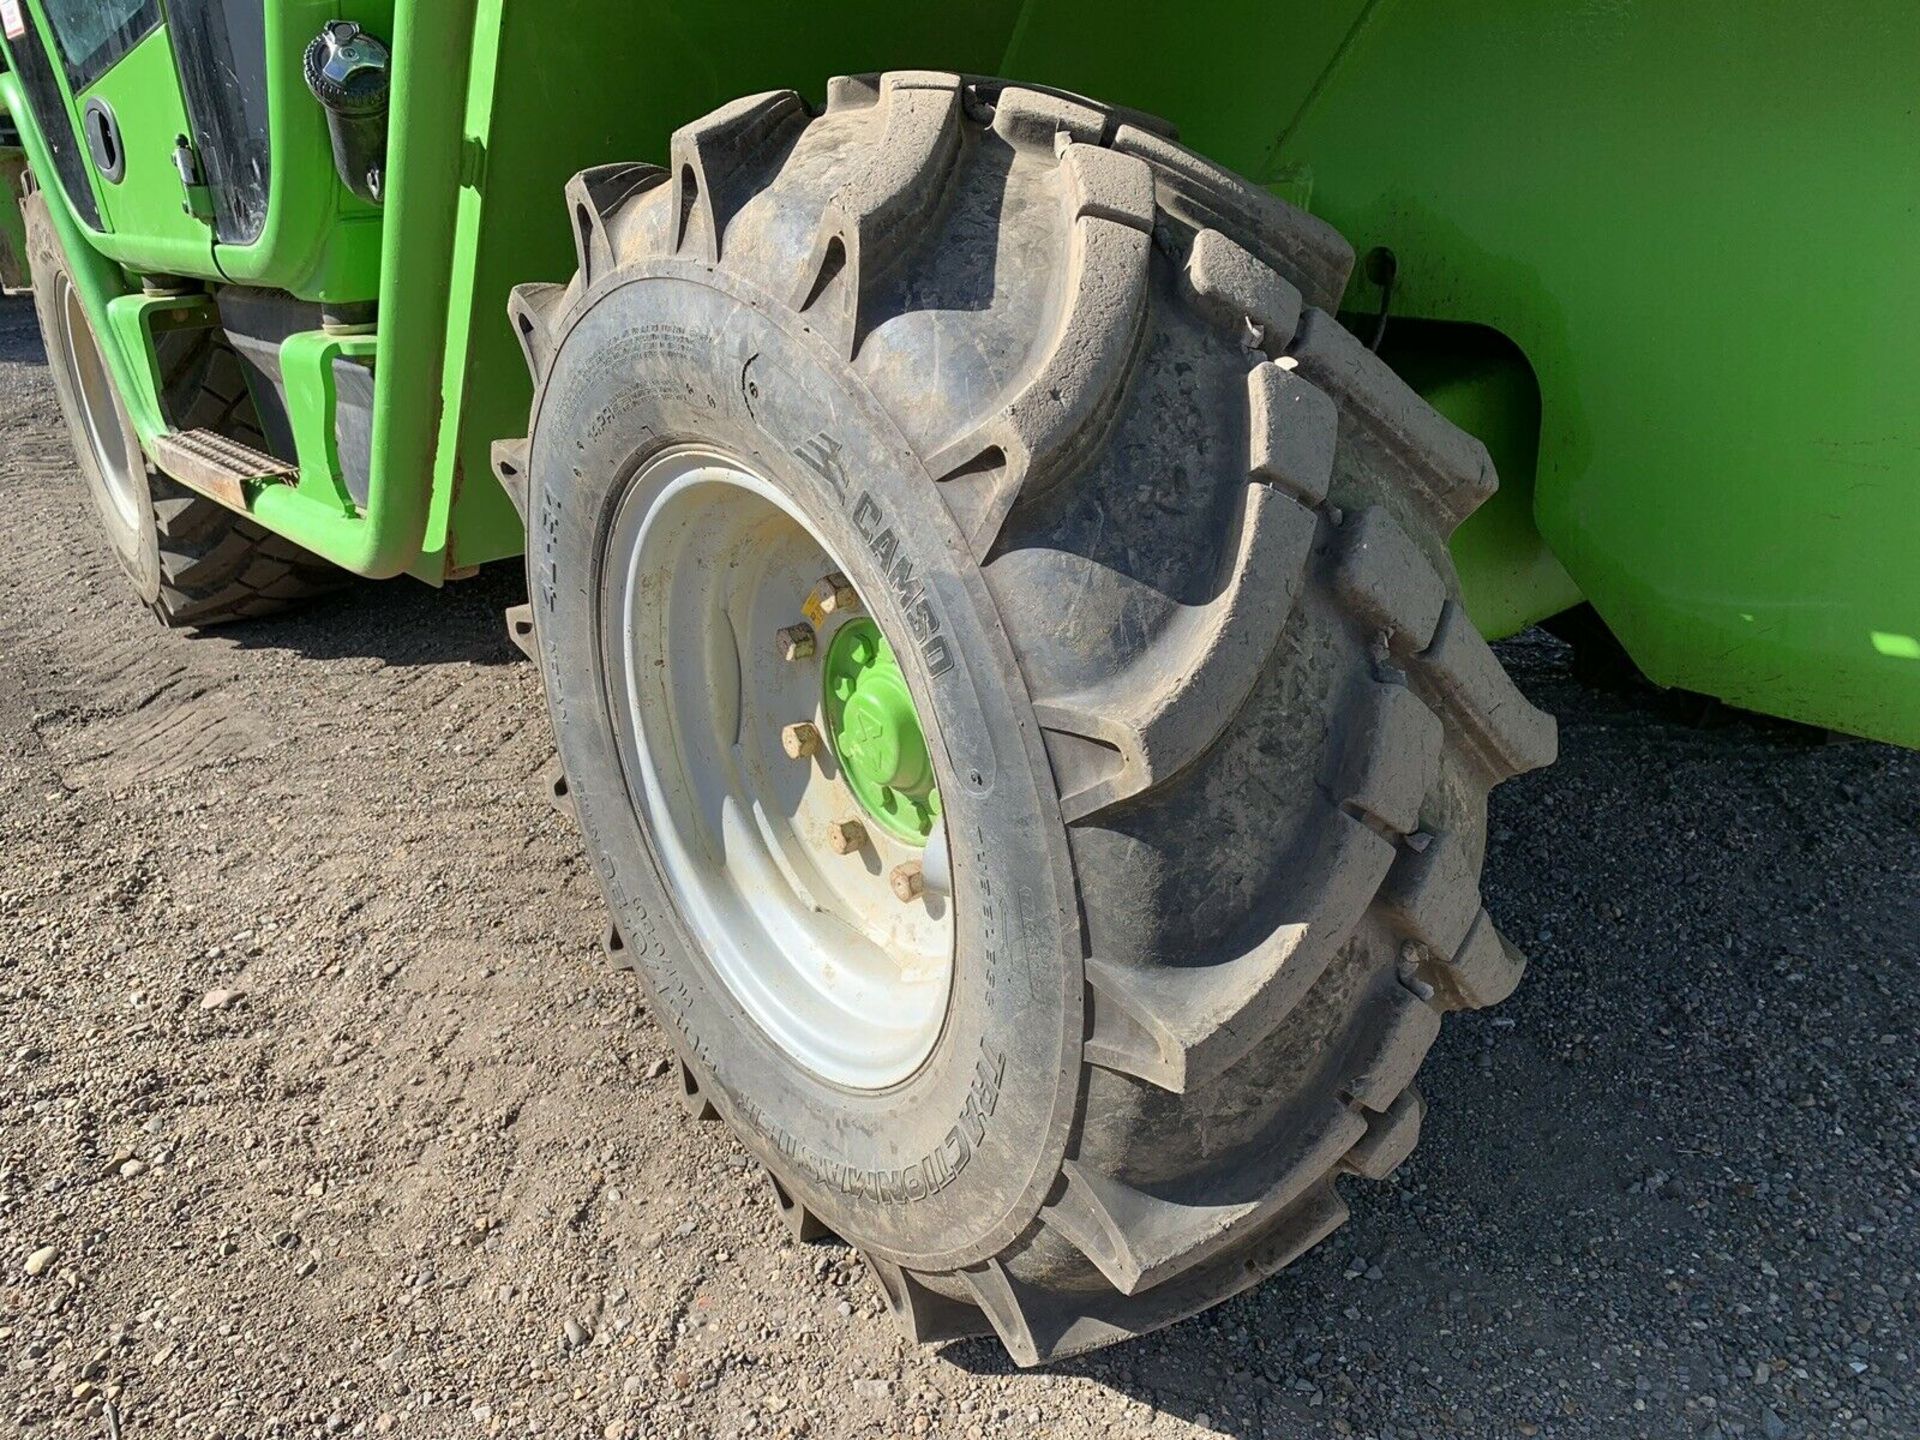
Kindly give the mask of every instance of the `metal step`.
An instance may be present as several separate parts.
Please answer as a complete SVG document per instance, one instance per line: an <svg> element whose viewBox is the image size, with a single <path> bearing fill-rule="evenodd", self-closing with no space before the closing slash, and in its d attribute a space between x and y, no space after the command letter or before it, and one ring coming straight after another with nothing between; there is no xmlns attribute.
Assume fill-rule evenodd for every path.
<svg viewBox="0 0 1920 1440"><path fill-rule="evenodd" d="M245 487L249 483L292 483L298 479L297 467L211 430L199 429L164 434L154 444L154 458L159 467L176 480L236 510L245 511L249 507Z"/></svg>

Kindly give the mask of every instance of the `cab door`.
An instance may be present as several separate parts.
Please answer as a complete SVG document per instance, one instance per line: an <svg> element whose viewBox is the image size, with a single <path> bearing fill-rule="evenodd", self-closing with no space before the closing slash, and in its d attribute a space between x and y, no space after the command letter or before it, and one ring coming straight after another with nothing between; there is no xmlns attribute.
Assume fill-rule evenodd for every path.
<svg viewBox="0 0 1920 1440"><path fill-rule="evenodd" d="M195 214L174 156L180 140L191 133L160 0L4 0L17 8L35 33L9 37L9 45L44 71L36 92L25 67L17 65L43 130L54 145L59 180L84 223L110 237L97 247L129 268L214 278L211 213Z"/></svg>
<svg viewBox="0 0 1920 1440"><path fill-rule="evenodd" d="M161 0L36 0L45 16L72 95L82 141L97 178L107 225L117 239L114 258L134 268L213 278L210 216L193 214L174 154L180 137L190 135L182 89L175 67Z"/></svg>

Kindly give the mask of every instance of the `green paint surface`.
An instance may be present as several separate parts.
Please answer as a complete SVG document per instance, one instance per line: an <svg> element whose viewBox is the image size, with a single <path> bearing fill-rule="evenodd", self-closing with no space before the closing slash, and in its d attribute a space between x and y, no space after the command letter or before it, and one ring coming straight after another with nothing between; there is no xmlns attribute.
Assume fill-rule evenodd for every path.
<svg viewBox="0 0 1920 1440"><path fill-rule="evenodd" d="M1653 680L1813 723L1920 746L1920 673L1872 645L1873 632L1920 632L1920 275L1910 263L1920 187L1912 60L1920 51L1920 11L1903 0L1821 9L1764 0L1578 7L1521 0L1424 0L1384 7L1315 106L1274 153L1314 169L1316 206L1364 251L1385 244L1399 257L1404 312L1491 325L1518 344L1538 377L1541 411L1533 517L1556 558Z"/></svg>
<svg viewBox="0 0 1920 1440"><path fill-rule="evenodd" d="M265 223L258 240L246 245L219 244L214 251L219 274L233 282L283 289L300 299L337 303L377 299L381 282L382 211L348 192L334 173L324 112L313 99L304 82L303 50L327 21L337 18L342 8L331 0L275 0L265 11L270 166L272 177ZM393 0L366 0L351 7L351 15L371 33L390 39L395 35Z"/></svg>

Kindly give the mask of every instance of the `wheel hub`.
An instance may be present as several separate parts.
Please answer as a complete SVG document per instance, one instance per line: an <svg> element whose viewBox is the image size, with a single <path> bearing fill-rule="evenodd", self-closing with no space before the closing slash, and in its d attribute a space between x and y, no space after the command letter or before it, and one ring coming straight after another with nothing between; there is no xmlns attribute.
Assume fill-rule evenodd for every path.
<svg viewBox="0 0 1920 1440"><path fill-rule="evenodd" d="M856 619L843 624L830 643L824 665L822 710L848 787L869 817L910 844L925 845L940 811L931 758L906 682L892 649L871 619Z"/></svg>

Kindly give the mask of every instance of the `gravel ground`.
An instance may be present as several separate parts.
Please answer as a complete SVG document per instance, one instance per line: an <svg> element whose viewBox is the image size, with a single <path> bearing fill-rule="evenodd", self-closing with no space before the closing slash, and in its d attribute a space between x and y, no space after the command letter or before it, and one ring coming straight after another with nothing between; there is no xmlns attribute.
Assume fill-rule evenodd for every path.
<svg viewBox="0 0 1920 1440"><path fill-rule="evenodd" d="M520 581L510 567L437 594L407 582L361 587L307 615L200 636L160 632L123 591L74 474L26 300L0 312L0 1358L0 1423L25 1436L583 1435L588 1436L1744 1436L1917 1435L1915 978L1920 978L1919 756L1748 721L1689 729L1655 703L1581 692L1551 641L1507 647L1525 689L1562 719L1562 763L1498 792L1488 902L1534 963L1512 1002L1449 1022L1425 1073L1426 1141L1391 1183L1353 1188L1354 1222L1282 1276L1176 1330L1040 1373L1016 1373L992 1345L906 1349L850 1251L788 1243L758 1174L721 1128L682 1119L663 1041L634 988L598 958L599 901L574 835L529 783L549 753L534 679L500 634Z"/></svg>

